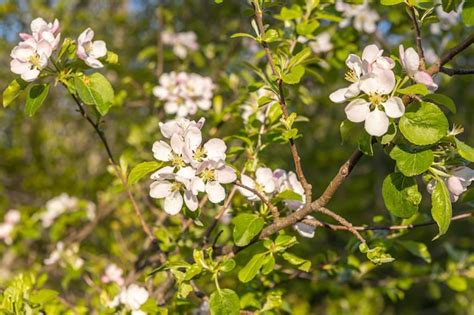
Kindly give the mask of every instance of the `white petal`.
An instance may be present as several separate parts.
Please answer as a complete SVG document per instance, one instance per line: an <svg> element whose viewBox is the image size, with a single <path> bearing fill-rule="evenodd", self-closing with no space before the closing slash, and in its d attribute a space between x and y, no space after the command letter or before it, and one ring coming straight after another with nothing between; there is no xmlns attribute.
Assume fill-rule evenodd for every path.
<svg viewBox="0 0 474 315"><path fill-rule="evenodd" d="M154 156L154 158L160 161L170 161L171 153L172 151L170 146L165 142L160 140L161 141L156 141L153 145L152 149Z"/></svg>
<svg viewBox="0 0 474 315"><path fill-rule="evenodd" d="M365 47L362 54L362 60L366 61L370 64L374 63L377 59L378 58L382 55L383 51L384 50L380 50L375 44L373 44Z"/></svg>
<svg viewBox="0 0 474 315"><path fill-rule="evenodd" d="M104 67L103 66L103 65L100 61L95 58L91 57L87 57L85 61L86 64L91 67L96 69Z"/></svg>
<svg viewBox="0 0 474 315"><path fill-rule="evenodd" d="M420 62L420 59L418 53L411 47L405 51L405 69L409 75L411 75L418 70Z"/></svg>
<svg viewBox="0 0 474 315"><path fill-rule="evenodd" d="M202 141L202 134L200 129L196 127L189 127L185 135L185 142L188 147L192 150L194 151L198 148Z"/></svg>
<svg viewBox="0 0 474 315"><path fill-rule="evenodd" d="M166 181L154 181L150 186L150 193L149 193L152 198L158 198L156 199L164 198L170 195L171 193L172 184L170 182Z"/></svg>
<svg viewBox="0 0 474 315"><path fill-rule="evenodd" d="M39 76L40 72L39 70L35 69L31 69L21 74L21 78L26 81L29 82L33 81Z"/></svg>
<svg viewBox="0 0 474 315"><path fill-rule="evenodd" d="M215 171L216 179L219 182L223 184L226 184L231 183L235 181L237 177L236 178L236 173L234 169L228 166L226 166L224 167Z"/></svg>
<svg viewBox="0 0 474 315"><path fill-rule="evenodd" d="M203 180L199 177L196 177L192 180L191 185L191 189L193 193L193 194L197 195L199 191L200 192L204 192L205 190L205 184Z"/></svg>
<svg viewBox="0 0 474 315"><path fill-rule="evenodd" d="M182 138L179 134L173 134L170 140L171 147L174 153L175 152L177 154L182 154L183 152L183 148L185 144Z"/></svg>
<svg viewBox="0 0 474 315"><path fill-rule="evenodd" d="M414 80L418 83L424 84L430 91L434 91L437 90L438 86L433 80L433 78L427 72L421 71L416 71L414 75Z"/></svg>
<svg viewBox="0 0 474 315"><path fill-rule="evenodd" d="M193 179L195 176L196 170L189 166L186 167L182 168L176 173L176 175L181 177L185 179Z"/></svg>
<svg viewBox="0 0 474 315"><path fill-rule="evenodd" d="M224 141L220 139L214 138L208 141L204 144L204 148L207 153L207 157L212 160L217 160L221 159L224 160L226 156L225 153L227 149L227 147Z"/></svg>
<svg viewBox="0 0 474 315"><path fill-rule="evenodd" d="M216 181L212 181L214 182L208 182L206 185L206 193L208 194L209 200L213 203L219 203L225 199L225 191L223 187Z"/></svg>
<svg viewBox="0 0 474 315"><path fill-rule="evenodd" d="M389 126L389 120L387 116L384 112L377 109L375 109L375 110L369 113L366 118L365 123L365 129L368 133L369 134L373 136L380 136L384 135L387 131Z"/></svg>
<svg viewBox="0 0 474 315"><path fill-rule="evenodd" d="M329 97L332 102L337 103L341 103L346 101L346 99L345 95L348 89L349 88L341 88L332 93L331 93Z"/></svg>
<svg viewBox="0 0 474 315"><path fill-rule="evenodd" d="M386 115L389 117L393 118L397 118L402 117L405 111L405 107L401 98L397 97L390 97L386 102L382 104L385 110Z"/></svg>
<svg viewBox="0 0 474 315"><path fill-rule="evenodd" d="M180 193L179 191L176 191L171 194L165 198L164 207L165 212L166 212L171 215L175 215L175 214L179 213L183 205L183 198Z"/></svg>
<svg viewBox="0 0 474 315"><path fill-rule="evenodd" d="M362 74L363 65L362 61L359 56L352 54L350 54L347 58L345 62L348 68L349 68L354 71L359 79Z"/></svg>
<svg viewBox="0 0 474 315"><path fill-rule="evenodd" d="M348 88L344 96L345 96L346 99L355 97L359 95L360 93L359 82L354 82L356 83L352 83Z"/></svg>
<svg viewBox="0 0 474 315"><path fill-rule="evenodd" d="M312 226L301 222L298 222L293 226L298 233L302 236L308 238L313 238L315 234L315 227Z"/></svg>
<svg viewBox="0 0 474 315"><path fill-rule="evenodd" d="M261 167L257 169L255 173L256 177L256 181L263 186L265 192L268 193L272 193L275 189L275 183L272 170L269 168L265 168Z"/></svg>
<svg viewBox="0 0 474 315"><path fill-rule="evenodd" d="M198 202L199 204L197 197L191 191L187 190L184 194L184 201L189 210L194 211L198 208Z"/></svg>
<svg viewBox="0 0 474 315"><path fill-rule="evenodd" d="M362 99L355 99L348 104L345 109L345 112L348 119L349 120L356 123L364 121L366 119L367 115L370 111L370 103Z"/></svg>
<svg viewBox="0 0 474 315"><path fill-rule="evenodd" d="M98 40L100 41L94 41L92 45L92 49L90 53L90 56L95 58L99 58L103 57L107 54L107 50L106 45L104 41Z"/></svg>

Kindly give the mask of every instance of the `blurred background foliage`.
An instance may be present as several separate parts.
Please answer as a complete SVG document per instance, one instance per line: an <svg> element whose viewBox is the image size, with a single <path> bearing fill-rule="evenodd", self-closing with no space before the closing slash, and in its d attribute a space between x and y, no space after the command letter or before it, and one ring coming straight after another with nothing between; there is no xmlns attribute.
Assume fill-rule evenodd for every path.
<svg viewBox="0 0 474 315"><path fill-rule="evenodd" d="M94 309L102 312L99 276L107 263L114 262L123 267L131 278L145 277L133 264L144 246L143 235L138 222L107 162L107 158L95 134L83 121L63 88L59 85L52 90L45 104L34 118L27 118L21 98L7 109L0 110L0 216L9 209L16 208L22 212L22 222L12 245L0 244L0 287L5 286L15 275L29 271L43 278L44 286L61 292L61 301L56 310L71 308L71 302L79 313ZM108 67L104 74L113 82L118 106L113 108L105 120L105 130L115 156L120 156L121 164L130 167L142 161L152 160L151 144L159 138L158 122L167 118L151 91L161 73L182 70L210 76L217 85L212 110L195 115L207 117L207 127L220 126L210 132L224 138L242 130L240 105L248 98L249 88L257 80L244 62L264 65L263 55L250 40L229 38L235 32L252 32L250 26L252 10L244 0L226 0L222 5L200 0L48 0L2 0L0 5L0 86L5 87L15 77L9 70L9 52L18 40L17 33L26 30L31 20L39 15L48 21L56 18L60 19L62 37L74 37L89 26L93 28L97 39L105 40L108 48L119 54L119 65ZM317 230L315 239L301 239L296 253L312 261L313 268L308 276L282 275L267 278L259 284L240 284L232 278L225 280L224 285L238 291L244 303L262 305L273 296L284 299L278 312L304 314L474 314L474 265L472 221L454 222L448 234L435 241L430 240L436 233L436 226L399 233L383 240L396 262L376 268L361 255L353 252L355 241L349 233ZM288 88L290 109L309 119L296 125L302 135L298 140L304 168L316 195L322 191L356 146L350 143L342 143L338 125L345 117L342 105L331 103L327 95L342 85L344 61L349 53L357 53L368 44L375 43L397 57L399 43L414 47L414 38L408 16L400 7L383 7L378 2L371 4L381 17L377 32L371 35L360 33L350 27L340 29L335 22L322 24L318 28L330 32L334 50L320 56L301 85ZM331 208L358 225L387 225L402 223L384 209L381 191L382 180L394 167L394 163L376 145L374 157L365 157L332 201ZM46 201L64 192L95 203L102 220L81 242L80 256L86 261L83 271L44 266L43 261L55 247L55 242L74 238L85 224L84 217L69 218L53 229L45 230L38 223L37 214L44 209ZM189 229L187 239L179 235L185 220L180 217L168 218L147 195L147 181L134 187L134 193L142 199L148 222L155 222L162 248L181 247L190 257L191 239L199 242L205 228L194 226ZM438 75L440 91L454 99L458 107L458 114L445 113L467 128L462 139L473 146L474 93L472 77ZM200 48L183 60L175 57L171 49L160 44L159 35L163 29L196 32ZM447 31L430 35L430 25L423 25L424 43L440 56L446 48L453 46L472 30L459 23ZM272 168L293 169L287 145L273 144L261 154L261 161ZM276 28L284 23L270 16L279 13L280 4L288 5L305 1L281 1L266 12L265 21ZM200 305L199 299L193 296L187 301L173 301L175 310L185 312ZM470 47L453 62L461 67L474 64L474 48ZM210 206L200 217L206 227L216 210ZM455 206L454 213L472 209L474 203L466 202ZM222 225L224 232L218 241L223 244L230 236L230 227ZM416 220L422 223L430 219L428 206ZM429 256L420 254L418 242L426 244ZM368 238L379 237L388 232L370 232ZM199 283L205 293L208 283ZM161 278L153 280L159 287Z"/></svg>

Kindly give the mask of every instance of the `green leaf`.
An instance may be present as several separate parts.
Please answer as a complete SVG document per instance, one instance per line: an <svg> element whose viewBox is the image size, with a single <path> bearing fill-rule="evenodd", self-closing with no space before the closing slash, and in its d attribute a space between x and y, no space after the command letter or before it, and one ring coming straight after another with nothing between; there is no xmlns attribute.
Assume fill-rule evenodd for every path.
<svg viewBox="0 0 474 315"><path fill-rule="evenodd" d="M262 37L262 40L269 43L273 42L279 39L279 34L277 30L271 29L267 29L269 30L266 30Z"/></svg>
<svg viewBox="0 0 474 315"><path fill-rule="evenodd" d="M135 166L131 171L128 177L128 182L131 186L132 185L136 183L141 179L150 173L153 172L162 166L162 162L153 161L149 161L151 162L143 162Z"/></svg>
<svg viewBox="0 0 474 315"><path fill-rule="evenodd" d="M458 275L454 275L450 277L449 277L447 281L447 283L448 287L455 291L460 292L466 291L468 287L468 284L466 278L462 276Z"/></svg>
<svg viewBox="0 0 474 315"><path fill-rule="evenodd" d="M373 156L374 152L373 153L372 136L365 132L363 132L359 138L358 142L358 146L359 150L363 152L366 155Z"/></svg>
<svg viewBox="0 0 474 315"><path fill-rule="evenodd" d="M414 84L416 85L412 85L405 88L399 89L398 92L402 94L413 94L426 95L430 93L427 87L423 84Z"/></svg>
<svg viewBox="0 0 474 315"><path fill-rule="evenodd" d="M448 189L443 181L438 180L433 190L432 195L432 206L431 213L434 220L437 224L439 228L439 232L434 239L435 239L446 233L449 227L452 215L452 206Z"/></svg>
<svg viewBox="0 0 474 315"><path fill-rule="evenodd" d="M307 272L310 270L311 266L311 261L301 258L295 255L288 252L284 252L282 255L283 258L291 264L297 266L298 269L303 271Z"/></svg>
<svg viewBox="0 0 474 315"><path fill-rule="evenodd" d="M399 4L404 2L404 0L381 0L381 4L384 5L389 6Z"/></svg>
<svg viewBox="0 0 474 315"><path fill-rule="evenodd" d="M212 293L210 297L209 306L210 311L211 315L240 315L240 304L239 297L233 290L229 289L221 289L223 290L218 290Z"/></svg>
<svg viewBox="0 0 474 315"><path fill-rule="evenodd" d="M434 94L429 94L423 97L424 100L432 101L434 103L445 106L448 109L453 113L456 113L457 110L454 101L449 97L443 94L432 93Z"/></svg>
<svg viewBox="0 0 474 315"><path fill-rule="evenodd" d="M276 237L275 241L275 245L277 250L281 250L292 246L297 243L297 241L296 237L284 234L280 234Z"/></svg>
<svg viewBox="0 0 474 315"><path fill-rule="evenodd" d="M255 255L254 255L250 261L239 271L238 276L239 280L244 283L251 281L257 274L260 270L263 264L265 259L266 253L260 253Z"/></svg>
<svg viewBox="0 0 474 315"><path fill-rule="evenodd" d="M303 13L300 7L296 5L293 5L291 9L289 8L283 7L280 12L280 14L276 16L278 19L285 20L297 19L301 18Z"/></svg>
<svg viewBox="0 0 474 315"><path fill-rule="evenodd" d="M49 83L45 83L47 84L37 84L32 87L29 92L26 101L25 111L28 116L32 117L41 106L46 98L48 94L49 90Z"/></svg>
<svg viewBox="0 0 474 315"><path fill-rule="evenodd" d="M434 104L427 102L417 102L410 105L407 109L405 113L401 118L399 122L399 129L407 140L416 145L427 145L434 144L447 134L449 125L446 117L442 111Z"/></svg>
<svg viewBox="0 0 474 315"><path fill-rule="evenodd" d="M236 245L241 247L249 244L253 238L257 236L260 232L264 225L264 219L255 214L243 213L234 218L232 221L234 225L233 234L233 238Z"/></svg>
<svg viewBox="0 0 474 315"><path fill-rule="evenodd" d="M276 195L273 199L273 201L277 202L287 200L298 201L302 201L302 196L294 191L288 189Z"/></svg>
<svg viewBox="0 0 474 315"><path fill-rule="evenodd" d="M474 148L473 148L461 141L455 138L455 141L458 153L461 157L471 162L474 162Z"/></svg>
<svg viewBox="0 0 474 315"><path fill-rule="evenodd" d="M388 210L395 216L403 218L408 218L414 215L418 210L418 206L420 203L422 197L418 190L417 182L412 178L406 177L400 173L391 173L384 180L382 188L383 199Z"/></svg>
<svg viewBox="0 0 474 315"><path fill-rule="evenodd" d="M231 38L239 38L244 37L251 38L255 40L255 37L250 34L246 33L236 33L231 35Z"/></svg>
<svg viewBox="0 0 474 315"><path fill-rule="evenodd" d="M400 242L401 245L409 251L413 255L423 259L425 262L430 263L432 261L430 253L426 245L420 242L418 242L407 240L409 241L404 241Z"/></svg>
<svg viewBox="0 0 474 315"><path fill-rule="evenodd" d="M396 161L397 168L401 171L404 175L409 177L418 175L424 172L431 166L434 161L434 156L432 150L417 151L411 151L406 147L395 146L390 153L390 157Z"/></svg>
<svg viewBox="0 0 474 315"><path fill-rule="evenodd" d="M474 2L470 1L465 1L461 14L462 18L463 21L466 26L474 26Z"/></svg>
<svg viewBox="0 0 474 315"><path fill-rule="evenodd" d="M291 57L290 61L288 65L288 68L292 68L296 66L301 64L312 55L312 50L308 47L303 49L295 55Z"/></svg>
<svg viewBox="0 0 474 315"><path fill-rule="evenodd" d="M32 303L45 304L56 298L57 295L58 297L58 292L53 290L47 289L41 289L41 290L34 292L30 295L29 299Z"/></svg>
<svg viewBox="0 0 474 315"><path fill-rule="evenodd" d="M266 256L263 262L261 272L262 270L262 274L267 275L273 271L274 269L275 264L275 260L274 256L270 254Z"/></svg>
<svg viewBox="0 0 474 315"><path fill-rule="evenodd" d="M98 73L94 73L89 76L84 75L81 77L78 76L74 78L76 90L80 98L85 104L90 105L95 105L98 111L102 116L106 115L108 111L113 104L114 98L114 92L112 87L110 83L102 74Z"/></svg>
<svg viewBox="0 0 474 315"><path fill-rule="evenodd" d="M287 83L288 84L295 84L299 83L305 72L305 70L304 66L300 65L297 65L292 68L291 69L289 73L283 75L282 78L283 82Z"/></svg>
<svg viewBox="0 0 474 315"><path fill-rule="evenodd" d="M305 21L301 23L298 23L296 29L298 34L304 36L308 36L312 34L319 26L320 25L318 21L316 20L312 20L314 21Z"/></svg>
<svg viewBox="0 0 474 315"><path fill-rule="evenodd" d="M14 80L13 80L4 91L3 94L3 107L6 107L10 105L15 99L21 95L28 85L28 83L19 78Z"/></svg>
<svg viewBox="0 0 474 315"><path fill-rule="evenodd" d="M395 123L391 122L389 126L389 128L386 134L384 134L381 138L380 143L383 145L390 143L395 137L397 133L397 127Z"/></svg>

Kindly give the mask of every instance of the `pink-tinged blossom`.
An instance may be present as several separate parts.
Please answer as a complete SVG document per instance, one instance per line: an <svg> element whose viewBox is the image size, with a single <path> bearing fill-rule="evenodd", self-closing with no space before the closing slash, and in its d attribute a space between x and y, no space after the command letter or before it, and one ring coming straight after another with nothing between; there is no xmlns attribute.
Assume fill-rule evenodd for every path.
<svg viewBox="0 0 474 315"><path fill-rule="evenodd" d="M474 170L468 167L462 166L450 170L450 176L444 179L444 182L450 194L450 198L453 203L457 201L462 193L464 193L474 180ZM431 194L436 184L436 180L432 180L427 187L428 192Z"/></svg>
<svg viewBox="0 0 474 315"><path fill-rule="evenodd" d="M161 33L161 39L164 45L168 45L173 47L173 51L176 56L181 59L186 58L189 52L197 51L199 47L197 41L197 37L195 33L191 31L187 32L174 33L170 31L165 31Z"/></svg>
<svg viewBox="0 0 474 315"><path fill-rule="evenodd" d="M434 91L439 87L433 80L432 76L425 71L419 70L420 63L420 59L418 53L411 47L406 50L404 49L403 45L399 45L399 52L401 64L403 68L406 72L408 76L416 82L425 85L429 90Z"/></svg>
<svg viewBox="0 0 474 315"><path fill-rule="evenodd" d="M60 25L58 20L56 19L52 22L49 23L40 17L33 20L30 25L31 30L33 34L23 33L18 34L22 40L26 40L33 39L37 42L44 40L48 42L51 46L53 51L58 48L61 36L59 32Z"/></svg>
<svg viewBox="0 0 474 315"><path fill-rule="evenodd" d="M74 197L70 197L67 193L62 193L62 194L49 200L45 205L46 211L43 213L41 215L42 226L46 228L50 227L54 223L55 219L64 213L68 211L73 210L78 207L78 199Z"/></svg>
<svg viewBox="0 0 474 315"><path fill-rule="evenodd" d="M184 117L195 114L200 109L205 111L209 110L212 104L213 91L215 87L212 81L209 77L204 77L194 73L178 72L163 73L159 80L159 84L153 90L153 94L164 103L164 109L167 114L175 115L178 117Z"/></svg>
<svg viewBox="0 0 474 315"><path fill-rule="evenodd" d="M224 164L223 160L216 161L212 160L208 160L201 163L196 170L196 175L192 181L191 188L194 194L201 192L206 192L211 203L221 203L225 198L225 190L222 184L228 184L234 182L236 179L236 174L234 169Z"/></svg>
<svg viewBox="0 0 474 315"><path fill-rule="evenodd" d="M254 179L247 175L243 174L241 176L241 183L245 186L253 189L264 195L269 195L275 192L276 187L271 168L258 167L255 173L255 179ZM260 200L258 196L249 190L239 186L239 190L241 194L251 201L255 201Z"/></svg>
<svg viewBox="0 0 474 315"><path fill-rule="evenodd" d="M102 68L103 64L98 59L106 56L107 52L106 44L103 40L93 41L94 35L94 31L90 28L88 28L80 34L77 40L77 56L85 62L89 66L93 68Z"/></svg>
<svg viewBox="0 0 474 315"><path fill-rule="evenodd" d="M102 283L111 283L113 282L120 286L124 285L124 280L122 276L123 274L123 270L116 265L114 264L109 264L106 268L104 273L101 278Z"/></svg>
<svg viewBox="0 0 474 315"><path fill-rule="evenodd" d="M341 0L337 0L335 7L338 12L341 12L344 19L339 23L339 27L345 27L350 26L351 22L355 29L360 32L364 32L370 34L375 32L377 27L377 23L380 18L377 12L373 10L371 10L368 4L368 1L364 1L364 3L360 5L353 5L345 3Z"/></svg>
<svg viewBox="0 0 474 315"><path fill-rule="evenodd" d="M49 57L51 56L53 49L50 43L45 40L40 40L38 43L34 38L30 38L19 43L18 46L14 47L10 55L12 59L10 66L12 72L21 76L22 79L28 82L35 81L43 69L47 66Z"/></svg>

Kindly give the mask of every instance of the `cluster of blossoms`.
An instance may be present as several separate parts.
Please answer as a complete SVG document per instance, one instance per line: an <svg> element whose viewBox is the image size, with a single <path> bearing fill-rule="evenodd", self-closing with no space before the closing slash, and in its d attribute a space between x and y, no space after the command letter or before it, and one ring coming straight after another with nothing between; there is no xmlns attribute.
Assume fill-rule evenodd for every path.
<svg viewBox="0 0 474 315"><path fill-rule="evenodd" d="M4 217L4 222L0 224L0 240L2 240L8 245L12 244L11 234L15 226L20 220L21 216L19 211L17 210L12 209L7 212Z"/></svg>
<svg viewBox="0 0 474 315"><path fill-rule="evenodd" d="M146 289L135 284L132 284L127 287L123 287L118 295L109 303L108 302L108 307L113 308L123 305L127 310L131 311L131 315L145 315L146 313L140 310L141 306L147 301L149 297L149 293Z"/></svg>
<svg viewBox="0 0 474 315"><path fill-rule="evenodd" d="M197 41L197 37L195 33L191 31L185 32L175 33L171 31L163 31L161 34L161 40L164 45L168 45L173 47L173 52L178 58L182 59L186 58L189 52L197 51L199 48Z"/></svg>
<svg viewBox="0 0 474 315"><path fill-rule="evenodd" d="M24 81L30 82L36 80L43 69L47 67L53 52L58 49L61 36L59 31L60 25L57 19L49 23L41 18L36 18L30 24L31 34L25 33L18 34L22 40L18 45L13 48L10 55L12 59L10 66L12 72L21 76ZM94 68L99 68L104 65L97 59L103 57L107 54L106 44L102 41L92 41L94 33L89 27L79 37L77 41L77 57L84 60L87 65Z"/></svg>
<svg viewBox="0 0 474 315"><path fill-rule="evenodd" d="M365 0L363 4L359 5L346 4L343 0L337 0L335 6L337 11L341 12L344 18L339 24L340 27L347 27L352 23L353 26L358 32L373 33L376 31L377 26L377 22L380 18L377 12L370 9L369 5L367 0Z"/></svg>
<svg viewBox="0 0 474 315"><path fill-rule="evenodd" d="M160 124L160 129L164 138L169 139L169 143L162 140L155 142L152 149L156 160L166 162L166 166L153 173L151 177L154 181L150 187L150 196L159 199L164 198L164 210L171 215L177 214L183 206L183 200L189 210L194 211L198 208L198 192L206 192L211 203L219 203L225 199L225 188L221 185L234 182L236 178L235 170L225 163L227 146L221 139L213 138L202 144L202 136L201 129L204 123L203 118L197 122L182 118Z"/></svg>
<svg viewBox="0 0 474 315"><path fill-rule="evenodd" d="M124 285L124 280L122 276L123 274L123 270L117 266L118 265L112 263L107 266L104 273L101 278L102 283L115 283L120 286Z"/></svg>
<svg viewBox="0 0 474 315"><path fill-rule="evenodd" d="M260 106L258 102L260 98L265 97L270 98L268 99L273 99L274 97L272 92L263 88L259 88L256 92L252 92L246 102L241 105L241 116L245 124L248 123L251 116L254 115L256 120L264 123L266 115L265 113L268 107L269 106L273 106L271 105L275 103L272 101L262 106Z"/></svg>
<svg viewBox="0 0 474 315"><path fill-rule="evenodd" d="M287 172L282 169L277 169L273 171L270 168L260 167L256 169L255 178L254 179L244 174L241 175L241 181L242 185L255 190L264 196L270 198L275 194L281 193L289 190L294 192L301 197L301 201L293 200L284 200L283 202L288 209L294 211L298 211L304 206L305 200L304 190L295 173L293 172ZM300 222L294 225L294 227L301 236L312 238L314 235L314 227L308 225ZM260 200L258 196L244 187L239 187L239 192L250 201L256 201Z"/></svg>
<svg viewBox="0 0 474 315"><path fill-rule="evenodd" d="M382 56L383 50L379 49L376 45L369 45L363 50L362 58L351 53L346 60L346 64L349 70L344 77L351 83L348 87L339 89L330 95L330 99L336 103L341 103L350 100L350 103L346 106L345 110L348 120L356 123L365 122L365 129L371 136L382 136L387 132L389 125L389 118L400 118L405 113L405 107L401 99L392 93L396 84L395 75L392 70L395 66L395 62L391 58ZM432 90L438 88L429 74L419 70L420 60L418 55L412 47L406 50L400 45L400 58L402 65L408 76L417 82L422 83ZM362 91L365 95L360 95Z"/></svg>
<svg viewBox="0 0 474 315"><path fill-rule="evenodd" d="M179 117L185 117L189 115L194 115L197 111L199 109L207 111L212 105L213 90L215 86L210 78L193 73L179 72L180 73L170 72L161 75L158 86L154 87L153 94L160 100L164 102L164 109L167 114L173 114Z"/></svg>
<svg viewBox="0 0 474 315"><path fill-rule="evenodd" d="M438 23L432 23L430 26L430 30L432 34L439 34L443 31L447 31L451 29L451 28L459 23L460 18L462 10L462 4L460 4L457 9L449 12L445 12L442 5L438 5L436 8L436 13L438 17L439 21Z"/></svg>
<svg viewBox="0 0 474 315"><path fill-rule="evenodd" d="M50 227L59 216L69 211L77 210L80 206L79 201L76 197L72 197L65 193L64 193L47 201L45 207L46 211L42 213L40 218L42 222L42 227L46 228ZM95 204L91 202L87 202L85 209L86 210L87 218L92 221L95 217Z"/></svg>
<svg viewBox="0 0 474 315"><path fill-rule="evenodd" d="M448 189L450 196L451 202L456 202L461 194L466 191L471 184L474 180L474 170L468 167L464 166L460 166L454 168L449 171L450 176L444 179L445 184ZM427 189L430 194L433 190L436 184L436 180L433 180L428 183Z"/></svg>
<svg viewBox="0 0 474 315"><path fill-rule="evenodd" d="M84 261L79 255L79 244L72 244L70 247L66 248L63 242L58 242L54 251L50 255L49 257L44 260L44 265L52 265L58 263L64 268L70 266L73 270L78 270L84 265Z"/></svg>

